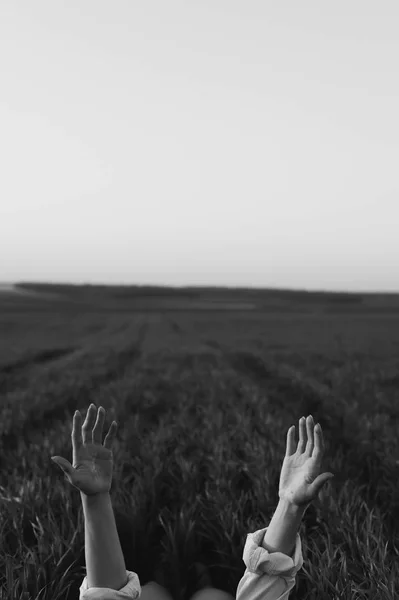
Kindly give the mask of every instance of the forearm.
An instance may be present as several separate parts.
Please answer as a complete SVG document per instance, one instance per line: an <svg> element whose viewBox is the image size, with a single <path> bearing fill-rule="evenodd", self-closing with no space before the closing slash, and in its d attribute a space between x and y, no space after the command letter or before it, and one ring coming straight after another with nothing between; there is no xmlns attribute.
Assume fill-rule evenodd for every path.
<svg viewBox="0 0 399 600"><path fill-rule="evenodd" d="M81 492L82 502L85 520L85 553L88 587L104 587L119 590L127 584L126 568L117 530L111 500L109 493L95 496L87 496Z"/></svg>
<svg viewBox="0 0 399 600"><path fill-rule="evenodd" d="M295 547L295 543L300 524L307 507L301 508L296 507L284 500L280 500L264 537L264 542L270 552L282 552L290 557Z"/></svg>

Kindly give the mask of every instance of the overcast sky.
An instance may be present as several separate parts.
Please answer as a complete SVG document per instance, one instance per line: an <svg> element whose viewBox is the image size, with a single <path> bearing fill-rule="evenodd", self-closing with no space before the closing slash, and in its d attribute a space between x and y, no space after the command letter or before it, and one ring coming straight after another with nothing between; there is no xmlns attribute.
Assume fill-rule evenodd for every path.
<svg viewBox="0 0 399 600"><path fill-rule="evenodd" d="M47 0L4 0L0 1L0 281L36 281L144 284L257 286L313 289L399 292L399 3L394 0L275 1L267 0Z"/></svg>

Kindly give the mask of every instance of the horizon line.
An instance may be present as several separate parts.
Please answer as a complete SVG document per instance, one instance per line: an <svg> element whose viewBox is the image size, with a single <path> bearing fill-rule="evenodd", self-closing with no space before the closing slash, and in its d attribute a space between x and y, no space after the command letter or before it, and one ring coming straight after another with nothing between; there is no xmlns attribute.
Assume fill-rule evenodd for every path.
<svg viewBox="0 0 399 600"><path fill-rule="evenodd" d="M98 282L94 283L82 282L78 283L74 282L56 281L27 281L22 280L18 281L0 281L0 286L7 285L15 286L28 285L59 285L79 287L89 286L96 287L135 287L177 289L202 289L256 291L289 292L342 294L349 295L365 294L368 295L399 295L399 290L395 291L379 290L380 291L345 290L317 289L301 288L257 286L223 285L201 284L203 285L196 284L178 285L154 283L106 283Z"/></svg>

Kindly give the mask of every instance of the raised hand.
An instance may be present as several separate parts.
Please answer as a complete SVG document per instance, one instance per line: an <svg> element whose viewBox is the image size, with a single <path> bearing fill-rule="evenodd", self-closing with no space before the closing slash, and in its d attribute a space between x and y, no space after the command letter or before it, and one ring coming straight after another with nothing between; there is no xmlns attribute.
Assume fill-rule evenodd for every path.
<svg viewBox="0 0 399 600"><path fill-rule="evenodd" d="M279 497L299 507L309 504L314 500L325 483L335 475L329 472L321 473L322 460L325 448L322 430L319 422L315 427L312 415L306 418L302 417L299 421L299 441L296 448L295 435L295 425L288 430L286 452L281 470L279 488Z"/></svg>
<svg viewBox="0 0 399 600"><path fill-rule="evenodd" d="M113 461L112 444L115 438L117 427L117 423L113 420L103 444L102 440L103 428L105 417L105 411L103 407L99 408L98 413L94 404L91 404L82 427L82 417L79 411L75 412L73 419L72 439L73 455L73 466L63 457L55 456L51 458L64 472L69 482L87 496L91 496L109 492L111 487L113 467ZM95 422L96 413L97 417Z"/></svg>

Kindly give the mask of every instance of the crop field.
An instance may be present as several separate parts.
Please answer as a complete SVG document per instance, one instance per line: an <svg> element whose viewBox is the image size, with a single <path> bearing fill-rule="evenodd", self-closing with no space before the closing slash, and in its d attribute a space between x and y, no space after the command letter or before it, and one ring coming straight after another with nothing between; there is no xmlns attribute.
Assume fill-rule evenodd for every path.
<svg viewBox="0 0 399 600"><path fill-rule="evenodd" d="M0 599L76 600L84 575L84 527L79 495L49 458L58 454L72 461L71 433L73 412L78 408L84 417L91 402L106 409L105 432L113 419L119 424L114 450L115 468L111 496L127 569L137 572L142 585L153 579L155 570L161 565L174 600L187 600L195 590L192 564L197 560L209 566L214 586L234 594L245 569L242 556L247 533L268 526L278 501L278 485L288 429L309 413L322 425L326 447L324 469L336 475L306 512L300 530L304 562L289 600L364 599L393 600L399 598L399 295L344 294L232 289L79 286L24 284L17 290L0 290Z"/></svg>

